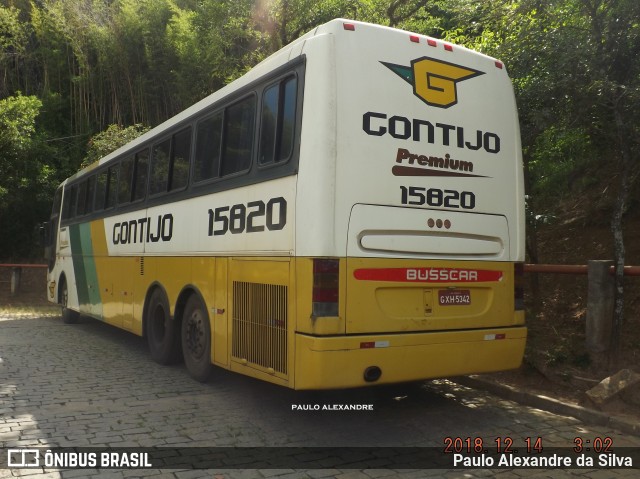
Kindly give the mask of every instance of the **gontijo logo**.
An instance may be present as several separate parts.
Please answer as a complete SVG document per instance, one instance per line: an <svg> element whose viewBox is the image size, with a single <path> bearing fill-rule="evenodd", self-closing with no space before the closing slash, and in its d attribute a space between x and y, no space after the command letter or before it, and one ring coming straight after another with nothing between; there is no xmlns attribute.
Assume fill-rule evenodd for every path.
<svg viewBox="0 0 640 479"><path fill-rule="evenodd" d="M431 106L442 108L449 108L457 103L457 83L483 74L483 72L444 61L428 57L422 57L411 62L411 67L384 62L380 62L413 86L415 95Z"/></svg>

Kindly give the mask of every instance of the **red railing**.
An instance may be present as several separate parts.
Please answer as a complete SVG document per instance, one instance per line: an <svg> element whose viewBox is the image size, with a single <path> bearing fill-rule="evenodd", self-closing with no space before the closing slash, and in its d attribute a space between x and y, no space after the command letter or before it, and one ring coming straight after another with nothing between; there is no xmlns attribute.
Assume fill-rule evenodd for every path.
<svg viewBox="0 0 640 479"><path fill-rule="evenodd" d="M14 264L8 263L6 264L0 264L0 267L21 268L47 268L47 264Z"/></svg>
<svg viewBox="0 0 640 479"><path fill-rule="evenodd" d="M541 264L525 264L524 271L528 273L568 274L579 275L586 275L588 272L588 265L563 265ZM21 273L23 268L47 268L47 264L34 264L0 263L0 268L12 268L11 283L11 294L16 295L20 288ZM640 266L624 266L624 276L640 276ZM614 275L614 267L610 267L610 274Z"/></svg>
<svg viewBox="0 0 640 479"><path fill-rule="evenodd" d="M537 273L564 274L587 274L588 270L588 265L562 265L540 264L526 264L524 272ZM640 266L624 266L624 276L640 276ZM614 267L610 267L610 274L614 274Z"/></svg>

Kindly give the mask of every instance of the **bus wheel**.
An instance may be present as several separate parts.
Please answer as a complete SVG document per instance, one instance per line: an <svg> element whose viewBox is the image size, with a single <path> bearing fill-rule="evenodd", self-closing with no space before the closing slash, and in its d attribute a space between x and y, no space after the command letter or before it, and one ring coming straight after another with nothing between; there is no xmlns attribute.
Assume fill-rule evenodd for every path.
<svg viewBox="0 0 640 479"><path fill-rule="evenodd" d="M174 363L179 359L180 351L179 335L177 330L176 323L170 316L170 309L168 300L162 289L155 289L149 300L147 311L146 324L146 334L151 356L154 361L160 364L166 365Z"/></svg>
<svg viewBox="0 0 640 479"><path fill-rule="evenodd" d="M192 295L188 300L186 304L182 321L182 348L184 360L190 376L200 382L205 382L210 376L212 370L211 357L211 341L209 317L207 311L202 302L196 295Z"/></svg>
<svg viewBox="0 0 640 479"><path fill-rule="evenodd" d="M79 313L67 307L68 301L68 289L66 281L63 277L60 281L60 289L59 293L60 303L62 307L62 319L63 323L68 324L73 324L78 322L79 317Z"/></svg>

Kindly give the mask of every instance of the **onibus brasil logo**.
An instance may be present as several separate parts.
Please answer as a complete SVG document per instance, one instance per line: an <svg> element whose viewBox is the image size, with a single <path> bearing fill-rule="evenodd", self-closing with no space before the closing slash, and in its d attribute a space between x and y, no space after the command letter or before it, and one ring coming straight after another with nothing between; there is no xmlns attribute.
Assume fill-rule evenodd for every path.
<svg viewBox="0 0 640 479"><path fill-rule="evenodd" d="M457 83L483 74L484 72L428 57L422 57L411 62L411 67L383 62L380 62L414 87L414 94L430 106L442 108L449 108L457 103Z"/></svg>

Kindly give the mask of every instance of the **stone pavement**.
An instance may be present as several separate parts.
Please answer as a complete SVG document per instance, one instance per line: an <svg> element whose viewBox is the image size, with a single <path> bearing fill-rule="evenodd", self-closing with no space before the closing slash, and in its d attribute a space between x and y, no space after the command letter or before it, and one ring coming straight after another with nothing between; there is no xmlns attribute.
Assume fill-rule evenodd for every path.
<svg viewBox="0 0 640 479"><path fill-rule="evenodd" d="M53 447L170 448L218 447L259 448L258 453L283 450L266 448L367 447L365 451L396 453L398 447L425 447L438 452L445 447L447 438L482 438L484 445L493 450L497 440L513 439L514 447L524 447L525 437L540 438L545 448L560 447L563 454L570 455L576 436L588 441L610 437L614 447L640 447L640 437L606 426L590 426L576 419L535 409L445 380L432 381L414 385L341 391L303 392L292 391L220 370L207 385L190 380L182 364L165 368L152 362L143 339L85 317L78 325L65 325L55 316L0 314L0 447L5 448ZM334 477L352 479L386 477L416 478L429 477L593 477L637 477L638 469L527 469L521 468L485 470L477 468L441 469L406 469L409 464L392 454L359 468L355 457L352 467L326 468L321 457L315 462L311 458L308 467L252 468L256 458L236 454L228 468L194 469L70 469L48 468L0 469L0 477L69 478L73 477L230 478L311 478ZM324 405L372 405L372 411L321 410Z"/></svg>

